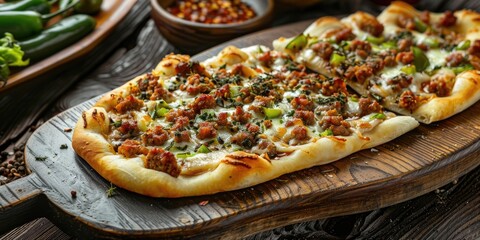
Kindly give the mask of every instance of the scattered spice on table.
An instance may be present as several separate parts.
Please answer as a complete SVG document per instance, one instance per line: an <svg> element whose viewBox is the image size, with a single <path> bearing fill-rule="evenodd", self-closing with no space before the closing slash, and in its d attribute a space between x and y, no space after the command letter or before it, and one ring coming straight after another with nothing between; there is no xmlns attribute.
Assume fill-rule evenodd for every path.
<svg viewBox="0 0 480 240"><path fill-rule="evenodd" d="M34 160L39 161L44 161L48 158L45 156L38 156L34 158L36 159Z"/></svg>
<svg viewBox="0 0 480 240"><path fill-rule="evenodd" d="M252 7L240 0L176 0L172 5L167 8L167 11L177 17L190 21L209 24L224 24L244 22L245 21L255 17L256 14Z"/></svg>
<svg viewBox="0 0 480 240"><path fill-rule="evenodd" d="M23 156L23 152L21 148L15 148L13 152L2 151L0 154L0 186L7 183L18 179L27 175L26 167Z"/></svg>

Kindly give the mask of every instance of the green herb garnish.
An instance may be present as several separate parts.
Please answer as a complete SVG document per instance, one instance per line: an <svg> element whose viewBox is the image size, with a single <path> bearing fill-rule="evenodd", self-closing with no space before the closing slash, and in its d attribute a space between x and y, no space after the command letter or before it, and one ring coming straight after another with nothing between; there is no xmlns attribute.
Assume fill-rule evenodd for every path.
<svg viewBox="0 0 480 240"><path fill-rule="evenodd" d="M107 197L111 197L115 195L116 194L115 189L116 191L116 187L112 185L114 184L110 183L110 187L106 190Z"/></svg>
<svg viewBox="0 0 480 240"><path fill-rule="evenodd" d="M6 32L4 37L0 39L0 81L6 82L10 72L9 66L18 66L16 67L26 66L29 64L29 60L22 60L24 53L21 48L15 40L12 34Z"/></svg>
<svg viewBox="0 0 480 240"><path fill-rule="evenodd" d="M41 157L35 157L35 160L38 161L44 161L49 157L43 156Z"/></svg>

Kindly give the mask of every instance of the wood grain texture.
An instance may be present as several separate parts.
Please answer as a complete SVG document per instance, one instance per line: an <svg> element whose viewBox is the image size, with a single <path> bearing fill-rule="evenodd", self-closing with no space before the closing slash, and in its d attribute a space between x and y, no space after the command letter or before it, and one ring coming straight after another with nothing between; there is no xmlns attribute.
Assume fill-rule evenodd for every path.
<svg viewBox="0 0 480 240"><path fill-rule="evenodd" d="M9 90L0 92L0 109L2 109L2 121L0 121L0 146L4 146L7 143L14 140L19 137L34 123L55 100L71 86L92 70L102 63L120 43L136 30L138 26L143 25L149 14L148 1L139 1L132 9L129 14L121 24L111 32L107 39L101 43L93 50L83 57L66 64L60 68L55 69L46 74L37 76L34 80L28 81Z"/></svg>
<svg viewBox="0 0 480 240"><path fill-rule="evenodd" d="M288 224L333 216L356 213L383 207L416 197L446 184L478 166L480 117L472 114L480 110L480 105L476 104L467 111L440 123L428 126L423 125L411 132L387 144L377 147L375 151L365 150L334 163L285 175L275 180L247 189L200 197L176 199L158 199L148 198L119 189L114 197L109 198L104 192L111 186L70 149L60 150L60 145L70 142L71 133L64 133L63 129L73 126L83 110L89 108L95 100L91 100L54 117L36 131L29 140L26 149L27 163L42 184L38 185L48 200L50 211L45 212L46 216L68 233L80 237L94 236L151 237L241 237ZM241 47L259 43L270 45L271 40L281 35L293 35L303 30L310 21L265 31L227 43L195 57L199 60L214 54L226 45L233 44ZM74 200L69 193L73 190L78 193ZM46 161L36 161L36 157L47 157ZM198 203L208 201L206 205Z"/></svg>
<svg viewBox="0 0 480 240"><path fill-rule="evenodd" d="M11 75L5 85L0 87L0 92L6 91L15 86L23 83L62 65L86 54L95 48L103 39L107 37L112 30L117 26L128 13L135 3L136 0L123 1L121 0L105 0L102 4L102 10L99 14L95 16L96 22L96 27L91 33L79 41L72 45L47 58L35 63L30 64L28 67L23 68Z"/></svg>
<svg viewBox="0 0 480 240"><path fill-rule="evenodd" d="M476 170L459 179L458 184L450 184L433 192L403 203L369 212L305 222L274 229L273 231L266 231L250 238L257 239L389 239L478 239L480 235L478 205L480 201L479 188L480 176L480 168L477 166ZM137 46L141 48L141 44L136 43L148 38L162 37L152 31L139 36L135 33L125 48L123 47L108 56L109 61L100 65L103 70L91 72L88 76L83 75L90 70L81 71L79 78L83 78L90 83L82 86L88 89L84 91L78 87L64 95L61 102L52 106L47 104L43 109L50 109L39 113L29 111L24 115L33 114L28 121L33 122L41 115L41 119L47 119L57 112L81 102L86 99L83 94L90 95L90 91L103 92L109 90L102 87L98 90L94 85L98 84L109 85L102 82L114 81L118 78L124 79L118 69L122 69L126 75L134 75L135 70L127 66L136 63L134 56L129 54L131 46ZM23 239L51 239L66 238L65 234L53 226L51 222L42 217L1 237L0 239L12 239L16 237ZM320 5L303 10L300 15L296 9L290 9L291 14L284 14L275 18L275 25L302 19L314 18L318 16L336 12L345 13L345 8ZM424 0L419 8L440 11L447 9L455 9L451 5L458 5L478 9L479 2L475 1L452 1ZM17 134L11 135L16 140L12 145L22 145L22 140L14 136L27 132L28 124L22 125L23 120L18 123L14 121L4 125L17 130ZM380 9L366 1L359 5L347 0L353 4L340 4L355 8L359 6L368 11L376 13ZM102 78L102 74L109 74L108 66L117 66L109 71L116 74L110 78ZM74 72L62 74L64 79L76 78ZM151 52L134 48L135 52L142 56ZM36 205L36 209L49 207L47 202ZM54 207L50 207L48 213L42 213L43 216L51 215ZM53 221L64 229L66 224L58 224L61 219ZM392 146L386 145L388 149L399 150ZM324 169L322 173L328 173L332 169ZM167 49L172 47L166 43ZM141 59L147 63L149 59ZM1 226L6 221L0 221ZM0 137L0 141L7 140ZM135 31L130 28L126 31ZM129 21L139 20L134 18ZM17 94L25 94L23 91ZM77 227L76 224L69 227Z"/></svg>

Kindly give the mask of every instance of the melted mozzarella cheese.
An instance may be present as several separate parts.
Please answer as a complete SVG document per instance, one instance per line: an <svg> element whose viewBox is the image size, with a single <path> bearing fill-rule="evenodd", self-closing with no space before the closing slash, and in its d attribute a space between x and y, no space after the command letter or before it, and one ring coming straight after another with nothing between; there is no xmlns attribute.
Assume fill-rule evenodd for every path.
<svg viewBox="0 0 480 240"><path fill-rule="evenodd" d="M445 66L446 62L446 57L448 56L448 52L442 49L433 49L426 52L426 55L429 60L430 64L428 68L430 70L435 68L436 67L440 66Z"/></svg>
<svg viewBox="0 0 480 240"><path fill-rule="evenodd" d="M397 76L402 73L401 68L404 66L399 64L394 67L385 68L381 71L381 75L382 79L390 79L396 76Z"/></svg>
<svg viewBox="0 0 480 240"><path fill-rule="evenodd" d="M421 88L422 83L430 80L430 76L424 73L415 73L413 76L413 80L411 85L409 87L410 90L415 93L421 92L422 86Z"/></svg>

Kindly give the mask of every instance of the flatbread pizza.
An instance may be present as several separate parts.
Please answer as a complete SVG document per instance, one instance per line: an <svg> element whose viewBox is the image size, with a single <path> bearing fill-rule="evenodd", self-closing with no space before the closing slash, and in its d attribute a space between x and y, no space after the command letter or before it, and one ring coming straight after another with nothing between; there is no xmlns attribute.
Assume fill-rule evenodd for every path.
<svg viewBox="0 0 480 240"><path fill-rule="evenodd" d="M357 12L341 19L330 17L323 17L314 22L301 34L294 37L277 39L273 44L275 49L289 54L295 61L306 65L309 69L330 77L340 77L360 95L373 97L386 108L401 114L412 116L419 121L427 124L450 117L464 110L480 99L480 14L471 10L448 11L441 13L422 12L403 2L394 2L377 17L364 12Z"/></svg>
<svg viewBox="0 0 480 240"><path fill-rule="evenodd" d="M84 112L75 127L72 142L74 150L104 178L119 187L147 196L171 198L204 195L250 187L276 178L285 174L338 160L355 152L387 142L417 127L419 122L409 116L400 116L384 110L377 100L350 92L342 79L308 71L305 66L294 61L291 55L259 45L241 49L230 45L216 56L201 62L192 61L189 56L171 54L166 56L152 72L137 77L106 94L90 109Z"/></svg>

